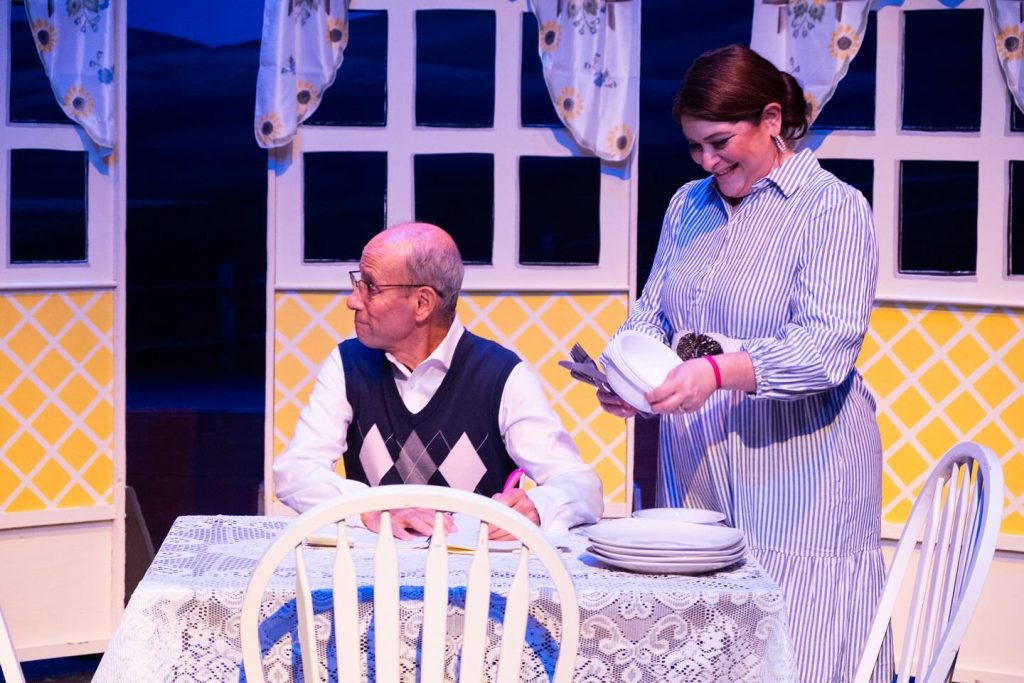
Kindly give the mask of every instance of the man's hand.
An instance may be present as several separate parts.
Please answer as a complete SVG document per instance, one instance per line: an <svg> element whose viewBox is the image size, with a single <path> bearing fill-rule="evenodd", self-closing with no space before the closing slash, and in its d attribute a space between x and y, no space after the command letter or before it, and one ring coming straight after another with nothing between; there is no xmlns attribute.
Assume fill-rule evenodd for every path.
<svg viewBox="0 0 1024 683"><path fill-rule="evenodd" d="M393 537L402 540L407 540L417 537L431 536L433 534L435 511L430 509L420 508L391 509L390 514ZM380 530L381 511L374 511L361 514L362 521L366 528L376 533ZM444 515L445 532L449 533L455 529L454 523L450 516Z"/></svg>
<svg viewBox="0 0 1024 683"><path fill-rule="evenodd" d="M522 514L539 526L540 522L539 513L531 500L523 489L513 488L504 493L498 493L492 496L493 499L508 506ZM514 540L515 537L499 527L489 525L489 539L502 541L507 540Z"/></svg>

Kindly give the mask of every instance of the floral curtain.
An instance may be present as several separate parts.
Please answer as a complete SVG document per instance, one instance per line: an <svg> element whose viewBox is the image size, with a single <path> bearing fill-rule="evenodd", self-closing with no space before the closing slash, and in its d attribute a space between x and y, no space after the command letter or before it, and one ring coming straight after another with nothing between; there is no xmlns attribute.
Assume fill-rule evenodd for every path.
<svg viewBox="0 0 1024 683"><path fill-rule="evenodd" d="M114 74L113 70L114 0L26 0L25 7L37 50L58 103L67 116L82 127L90 139L103 151L109 152L113 148L115 139L114 110Z"/></svg>
<svg viewBox="0 0 1024 683"><path fill-rule="evenodd" d="M260 147L271 148L286 144L294 138L298 125L310 117L319 105L323 93L333 82L337 68L341 65L348 40L348 4L346 0L266 0L258 77L255 116L255 136Z"/></svg>
<svg viewBox="0 0 1024 683"><path fill-rule="evenodd" d="M1022 55L1024 55L1024 4L1018 0L989 0L994 36L998 58L1003 71L1007 86L1018 108L1024 110L1024 80L1022 80Z"/></svg>
<svg viewBox="0 0 1024 683"><path fill-rule="evenodd" d="M539 53L548 90L560 119L580 145L606 160L623 160L629 155L634 144L638 125L638 94L639 80L640 0L529 0L539 25Z"/></svg>
<svg viewBox="0 0 1024 683"><path fill-rule="evenodd" d="M834 93L839 82L846 74L850 63L859 51L871 6L871 0L754 0L754 25L775 26L776 31L766 30L755 32L751 40L751 47L774 62L776 67L792 74L804 89L809 108L810 120L814 120Z"/></svg>

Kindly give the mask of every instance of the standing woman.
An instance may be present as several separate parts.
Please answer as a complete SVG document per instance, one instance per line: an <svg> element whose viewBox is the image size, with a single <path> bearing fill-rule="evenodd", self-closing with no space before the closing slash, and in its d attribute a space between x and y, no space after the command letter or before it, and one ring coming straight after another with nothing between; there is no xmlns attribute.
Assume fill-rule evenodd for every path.
<svg viewBox="0 0 1024 683"><path fill-rule="evenodd" d="M680 187L668 206L651 275L622 329L636 330L671 344L687 359L645 397L661 417L657 505L706 507L726 513L728 523L744 531L750 551L786 593L800 679L807 683L851 680L885 579L880 545L882 451L873 400L855 367L874 299L878 258L870 208L861 193L821 168L811 151L793 152L792 143L808 131L807 108L800 84L749 48L733 45L700 55L688 72L672 106L694 159L710 176ZM616 396L602 393L598 397L607 412L627 418L636 411ZM876 672L876 681L889 681L890 653Z"/></svg>

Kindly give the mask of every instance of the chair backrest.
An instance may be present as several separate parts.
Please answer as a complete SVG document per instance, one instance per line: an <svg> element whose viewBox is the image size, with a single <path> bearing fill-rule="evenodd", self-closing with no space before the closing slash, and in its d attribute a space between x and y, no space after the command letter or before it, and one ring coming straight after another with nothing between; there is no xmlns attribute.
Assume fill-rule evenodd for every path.
<svg viewBox="0 0 1024 683"><path fill-rule="evenodd" d="M0 608L0 670L3 673L6 683L25 683L25 679L18 660L12 639L9 632L3 613L2 608Z"/></svg>
<svg viewBox="0 0 1024 683"><path fill-rule="evenodd" d="M528 558L531 553L542 563L552 581L561 610L561 634L553 680L559 683L571 681L578 647L580 620L573 580L556 550L530 520L505 505L476 494L444 487L403 485L376 487L321 504L305 512L276 539L262 556L250 580L242 605L241 630L243 665L248 683L265 681L258 628L261 600L274 571L289 554L295 554L296 606L304 679L307 683L320 680L310 587L303 557L303 541L325 525L336 524L338 537L333 564L332 593L338 681L362 680L357 577L347 537L345 519L371 511L384 511L373 557L374 660L377 682L399 681L400 647L398 552L392 536L388 510L415 507L436 510L434 532L426 552L423 595L422 650L419 658L421 683L444 681L449 599L448 549L444 528L444 512L462 513L500 527L523 543L505 603L497 681L504 683L518 682L530 601ZM492 574L486 524L480 524L467 578L459 681L483 681Z"/></svg>
<svg viewBox="0 0 1024 683"><path fill-rule="evenodd" d="M912 672L917 683L936 683L946 681L953 668L958 650L979 597L993 557L1001 521L1004 496L1003 474L999 460L991 450L966 441L954 447L934 466L914 504L895 551L886 582L854 680L859 683L868 681L876 661L916 546L919 541L918 563L906 620L903 640L897 661L898 675L895 683L909 683Z"/></svg>

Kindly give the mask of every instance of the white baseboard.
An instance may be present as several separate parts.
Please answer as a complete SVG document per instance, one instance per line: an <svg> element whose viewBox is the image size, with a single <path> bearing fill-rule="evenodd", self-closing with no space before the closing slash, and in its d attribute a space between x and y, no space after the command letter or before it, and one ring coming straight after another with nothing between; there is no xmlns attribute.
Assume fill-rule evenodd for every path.
<svg viewBox="0 0 1024 683"><path fill-rule="evenodd" d="M954 670L953 683L1024 683L1024 675L1011 674L971 669L962 669L958 667Z"/></svg>
<svg viewBox="0 0 1024 683"><path fill-rule="evenodd" d="M98 639L95 640L57 644L51 644L21 648L17 648L18 659L22 662L63 657L67 657L88 654L96 654L104 652L110 639Z"/></svg>

